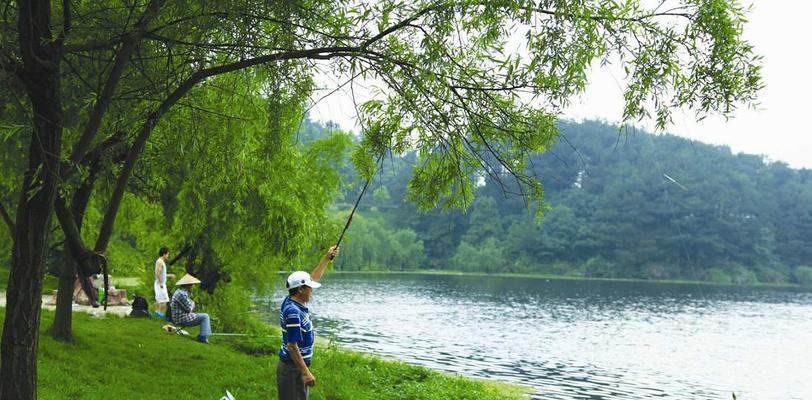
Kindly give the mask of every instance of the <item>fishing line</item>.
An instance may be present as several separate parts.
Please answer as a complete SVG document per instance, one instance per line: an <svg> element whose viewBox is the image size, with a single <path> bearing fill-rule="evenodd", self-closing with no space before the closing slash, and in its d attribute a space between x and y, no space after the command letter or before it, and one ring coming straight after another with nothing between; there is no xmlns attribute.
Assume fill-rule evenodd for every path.
<svg viewBox="0 0 812 400"><path fill-rule="evenodd" d="M383 159L384 151L379 157L376 163L378 167L369 178L365 183L363 188L354 205L349 216L339 237L335 246L337 248L339 247L341 242L351 223L354 215L360 202L367 190L374 177L375 173L381 168L381 163ZM334 259L334 256L330 255L330 260Z"/></svg>
<svg viewBox="0 0 812 400"><path fill-rule="evenodd" d="M671 219L676 227L680 242L689 268L694 279L698 280L697 267L692 260L689 247L686 242L678 216L671 198L671 194L665 180L667 180L679 187L685 192L689 192L689 189L673 178L665 172L658 158L655 155L654 162L658 171L664 179L660 180L665 200L669 208L671 215ZM697 287L701 298L707 301L707 295L703 289L703 285L698 283ZM619 90L624 91L611 69L607 69ZM694 316L693 328L695 334L699 329L697 322L700 316L697 312ZM655 144L651 133L645 132L650 145L654 150Z"/></svg>
<svg viewBox="0 0 812 400"><path fill-rule="evenodd" d="M660 181L664 195L665 200L668 205L671 214L671 218L676 227L679 238L687 263L691 270L692 278L698 281L697 267L692 260L691 256L691 252L685 238L675 207L671 198L672 196L669 190L665 179L678 186L685 192L689 192L689 189L664 172L663 168L658 158L654 157L656 167L661 175L664 179ZM694 313L693 325L694 335L699 329L698 322L701 312ZM703 289L702 283L696 285L700 295L699 297L707 302L707 295ZM650 145L654 148L654 141L651 133L644 133L648 138Z"/></svg>

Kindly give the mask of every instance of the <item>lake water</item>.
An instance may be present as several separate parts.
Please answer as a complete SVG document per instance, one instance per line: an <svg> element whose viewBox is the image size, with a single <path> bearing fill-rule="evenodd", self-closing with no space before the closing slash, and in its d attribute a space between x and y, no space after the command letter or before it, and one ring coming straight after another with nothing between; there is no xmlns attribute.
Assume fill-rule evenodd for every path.
<svg viewBox="0 0 812 400"><path fill-rule="evenodd" d="M534 399L730 399L733 391L740 399L812 399L812 293L798 290L645 283L555 280L495 277L379 274L327 274L310 305L319 337L326 337L348 348L464 375L530 386ZM268 308L270 318L277 319L281 293Z"/></svg>

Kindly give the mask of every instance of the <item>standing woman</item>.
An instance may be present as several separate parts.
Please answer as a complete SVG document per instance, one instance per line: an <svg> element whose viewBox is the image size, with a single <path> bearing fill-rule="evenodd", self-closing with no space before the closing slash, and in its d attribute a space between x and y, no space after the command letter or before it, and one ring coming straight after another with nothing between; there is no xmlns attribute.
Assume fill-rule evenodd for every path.
<svg viewBox="0 0 812 400"><path fill-rule="evenodd" d="M163 319L165 315L166 305L169 301L168 292L166 282L167 277L175 279L175 274L167 274L166 267L166 261L169 256L169 249L166 247L161 247L159 251L159 258L156 260L154 270L154 287L156 303L156 315Z"/></svg>

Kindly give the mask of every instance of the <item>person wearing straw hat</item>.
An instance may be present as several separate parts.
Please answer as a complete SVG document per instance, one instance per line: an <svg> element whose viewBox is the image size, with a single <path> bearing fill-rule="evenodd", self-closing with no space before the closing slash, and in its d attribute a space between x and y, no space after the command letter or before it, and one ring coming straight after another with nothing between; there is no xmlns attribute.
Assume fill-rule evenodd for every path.
<svg viewBox="0 0 812 400"><path fill-rule="evenodd" d="M195 304L190 297L191 286L202 282L190 274L185 274L181 279L176 282L177 289L172 297L171 306L171 313L174 324L184 327L195 326L200 325L200 331L196 341L208 344L208 336L211 335L210 318L208 314L204 313L193 313Z"/></svg>
<svg viewBox="0 0 812 400"><path fill-rule="evenodd" d="M309 387L315 385L316 379L309 369L312 360L315 336L308 309L306 305L311 298L313 290L321 286L319 281L329 261L336 257L338 253L338 246L332 246L323 257L310 275L304 271L297 271L290 274L287 279L286 284L289 294L282 303L280 313L280 323L282 330L282 344L278 353L280 360L277 367L277 376L278 400L307 400L309 395Z"/></svg>

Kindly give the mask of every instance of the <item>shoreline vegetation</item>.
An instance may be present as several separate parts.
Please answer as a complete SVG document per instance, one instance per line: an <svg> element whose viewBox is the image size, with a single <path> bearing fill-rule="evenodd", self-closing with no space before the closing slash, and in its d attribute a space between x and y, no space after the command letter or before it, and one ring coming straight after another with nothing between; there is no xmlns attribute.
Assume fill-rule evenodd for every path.
<svg viewBox="0 0 812 400"><path fill-rule="evenodd" d="M415 275L464 276L478 276L556 280L579 281L623 282L640 283L665 284L693 285L716 286L747 288L798 289L812 292L812 287L789 283L768 283L764 282L748 283L730 283L706 281L669 279L663 280L656 280L629 278L618 278L588 277L548 274L514 273L465 272L457 270L445 270L422 269L402 271L382 269L378 270L332 270L330 274L350 275L355 274L386 274Z"/></svg>
<svg viewBox="0 0 812 400"><path fill-rule="evenodd" d="M108 316L100 318L80 313L73 314L75 342L70 344L55 341L46 331L53 321L53 312L43 309L38 352L38 394L40 399L149 399L169 397L176 399L219 399L228 390L239 400L276 398L275 374L279 341L278 335L246 337L212 337L213 345L202 345L187 337L161 331L162 320ZM530 390L522 386L459 376L352 351L329 344L320 346L313 368L318 383L311 392L311 399L352 400L403 399L426 400L454 399L485 400L519 400ZM4 316L6 309L0 307L0 317ZM197 328L190 330L192 339Z"/></svg>
<svg viewBox="0 0 812 400"><path fill-rule="evenodd" d="M509 179L484 179L473 188L470 201L464 210L416 208L409 181L420 169L420 156L412 153L389 159L368 196L362 201L337 266L344 270L371 270L379 267L403 270L430 269L472 272L533 274L598 278L752 284L804 285L812 287L812 236L804 233L812 231L812 169L797 169L753 155L732 153L728 147L697 143L670 135L654 135L644 131L624 138L618 127L599 121L557 121L559 128L568 138L552 146L549 153L531 155L532 171L543 178L545 206L538 206L506 193L522 193ZM336 223L344 222L361 188L347 190L331 210ZM346 180L358 179L349 168L342 173Z"/></svg>

